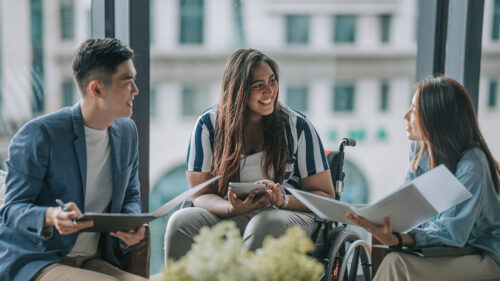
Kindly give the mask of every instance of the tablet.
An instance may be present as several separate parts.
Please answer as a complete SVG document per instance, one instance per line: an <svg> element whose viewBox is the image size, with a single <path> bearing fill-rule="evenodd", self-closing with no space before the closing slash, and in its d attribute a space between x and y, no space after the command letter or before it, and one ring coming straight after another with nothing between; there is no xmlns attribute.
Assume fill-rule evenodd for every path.
<svg viewBox="0 0 500 281"><path fill-rule="evenodd" d="M256 194L261 194L266 192L266 185L264 184L247 183L243 183L229 182L229 185L232 189L235 194L239 197L245 196L249 194L253 190L257 189L260 191Z"/></svg>
<svg viewBox="0 0 500 281"><path fill-rule="evenodd" d="M94 220L94 226L89 228L84 228L78 231L83 232L99 232L106 233L120 231L128 231L139 227L144 224L148 223L153 220L157 218L150 213L138 213L134 214L116 213L96 213L88 212L76 219L80 221Z"/></svg>

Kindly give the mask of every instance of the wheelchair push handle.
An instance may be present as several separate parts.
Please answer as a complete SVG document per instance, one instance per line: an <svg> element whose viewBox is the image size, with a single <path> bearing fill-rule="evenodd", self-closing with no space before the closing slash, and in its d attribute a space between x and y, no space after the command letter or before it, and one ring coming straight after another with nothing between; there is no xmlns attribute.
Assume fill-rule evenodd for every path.
<svg viewBox="0 0 500 281"><path fill-rule="evenodd" d="M352 147L356 146L356 141L354 139L348 138L343 138L339 146L339 151L342 152L344 151L344 146L352 146Z"/></svg>
<svg viewBox="0 0 500 281"><path fill-rule="evenodd" d="M337 168L338 170L337 177L334 182L335 188L335 196L336 200L340 200L341 194L343 193L344 185L344 181L345 173L343 172L344 152L344 146L349 146L353 147L356 146L356 142L354 139L348 138L343 138L339 146L339 159Z"/></svg>

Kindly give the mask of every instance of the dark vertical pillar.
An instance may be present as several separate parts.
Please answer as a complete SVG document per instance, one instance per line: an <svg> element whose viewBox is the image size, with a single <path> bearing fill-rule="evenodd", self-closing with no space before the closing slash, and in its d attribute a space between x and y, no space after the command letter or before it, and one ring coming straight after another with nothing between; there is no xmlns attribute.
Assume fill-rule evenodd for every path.
<svg viewBox="0 0 500 281"><path fill-rule="evenodd" d="M477 110L479 85L482 38L482 28L483 20L484 0L454 0L450 1L449 10L447 41L446 75L455 79L459 82L464 85L469 94L477 114Z"/></svg>
<svg viewBox="0 0 500 281"><path fill-rule="evenodd" d="M115 37L115 29L114 20L115 16L114 9L114 0L92 0L91 9L91 20L92 38Z"/></svg>
<svg viewBox="0 0 500 281"><path fill-rule="evenodd" d="M139 135L139 152L140 158L139 173L139 177L141 184L141 189L142 207L144 212L149 212L149 196L150 184L149 180L150 130L150 52L149 25L150 7L149 0L130 0L129 17L129 45L134 50L136 55L134 61L138 74L136 82L140 92L136 97L134 101L134 113L132 117L137 124Z"/></svg>
<svg viewBox="0 0 500 281"><path fill-rule="evenodd" d="M143 212L149 212L149 136L150 132L149 125L150 112L149 103L150 77L149 26L149 0L92 0L92 38L112 37L116 37L133 49L135 53L134 64L138 74L136 82L139 92L134 101L134 113L132 118L136 123L138 128L139 144L139 178L141 185L141 200Z"/></svg>

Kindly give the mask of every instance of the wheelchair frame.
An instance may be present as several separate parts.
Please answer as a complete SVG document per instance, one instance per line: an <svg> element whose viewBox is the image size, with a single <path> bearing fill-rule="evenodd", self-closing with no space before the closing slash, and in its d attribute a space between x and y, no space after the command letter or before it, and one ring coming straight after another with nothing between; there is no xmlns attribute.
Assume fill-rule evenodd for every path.
<svg viewBox="0 0 500 281"><path fill-rule="evenodd" d="M358 265L360 261L361 263L364 281L370 281L372 276L370 253L370 246L361 237L357 232L346 229L346 225L341 225L337 222L327 221L316 217L315 221L317 225L311 237L316 246L315 250L311 255L324 264L325 272L321 281L355 281L357 277ZM343 182L345 175L343 171L344 151L344 146L356 146L356 141L345 137L340 144L338 151L329 151L327 157L331 175L334 184L335 194L335 199L340 200L341 193L343 192ZM189 198L182 203L181 208L192 207L193 203ZM321 231L323 234L323 242L318 242Z"/></svg>
<svg viewBox="0 0 500 281"><path fill-rule="evenodd" d="M315 217L317 225L311 237L315 244L317 249L311 255L321 261L325 268L325 274L321 281L353 281L357 279L358 266L361 261L363 280L370 281L372 276L372 267L370 255L370 247L361 237L357 232L346 229L346 225L342 225L337 222L328 221ZM344 146L355 146L356 142L352 139L344 138L339 145L339 150L327 152L327 159L330 167L330 171L335 191L335 199L340 200L343 189L343 183L345 175L343 171L344 151ZM318 241L321 232L323 232L323 242Z"/></svg>

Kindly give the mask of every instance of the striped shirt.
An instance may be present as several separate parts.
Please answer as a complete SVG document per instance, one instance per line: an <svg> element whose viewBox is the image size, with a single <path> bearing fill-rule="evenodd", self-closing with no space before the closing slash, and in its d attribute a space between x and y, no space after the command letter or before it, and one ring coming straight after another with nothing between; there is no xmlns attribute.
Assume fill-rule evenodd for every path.
<svg viewBox="0 0 500 281"><path fill-rule="evenodd" d="M281 105L283 113L287 116L285 124L286 137L289 156L289 165L287 166L285 176L281 184L285 186L291 186L300 189L300 180L329 169L323 146L318 134L310 121L301 113ZM218 107L215 106L202 113L197 120L190 139L187 155L187 171L194 172L210 172L212 165L216 131L216 118Z"/></svg>

